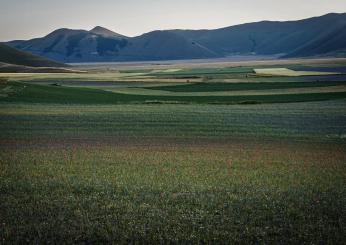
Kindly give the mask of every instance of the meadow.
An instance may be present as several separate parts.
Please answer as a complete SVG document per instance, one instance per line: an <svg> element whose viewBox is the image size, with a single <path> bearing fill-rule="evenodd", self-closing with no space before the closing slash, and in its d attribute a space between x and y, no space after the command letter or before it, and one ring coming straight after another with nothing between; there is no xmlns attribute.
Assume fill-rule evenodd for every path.
<svg viewBox="0 0 346 245"><path fill-rule="evenodd" d="M305 61L301 64L291 64L283 67L295 70L339 73L319 76L258 76L253 69L281 68L273 63L251 67L169 67L158 69L154 67L129 68L114 71L90 69L88 74L0 74L0 160L0 244L29 243L144 243L291 244L343 244L346 232L346 81L342 65L312 61L310 65Z"/></svg>

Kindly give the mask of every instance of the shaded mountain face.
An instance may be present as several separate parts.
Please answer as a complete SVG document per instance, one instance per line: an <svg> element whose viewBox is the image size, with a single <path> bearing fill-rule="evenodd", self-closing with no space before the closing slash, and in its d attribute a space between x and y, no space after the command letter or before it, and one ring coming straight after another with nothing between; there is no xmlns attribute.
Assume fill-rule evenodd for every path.
<svg viewBox="0 0 346 245"><path fill-rule="evenodd" d="M25 41L11 41L8 45L43 56L65 62L114 61L155 60L185 59L208 58L223 57L233 55L246 55L250 54L267 55L281 55L285 57L299 57L329 54L335 54L346 51L346 14L328 14L323 16L296 21L279 22L275 21L265 21L234 26L212 30L177 30L155 31L136 37L127 37L98 26L89 31L79 30L59 29L42 38Z"/></svg>
<svg viewBox="0 0 346 245"><path fill-rule="evenodd" d="M149 33L133 38L129 40L128 45L123 48L120 53L124 60L161 60L195 58L209 58L218 57L218 54L204 47L193 41L178 34L172 32L166 31L154 31Z"/></svg>
<svg viewBox="0 0 346 245"><path fill-rule="evenodd" d="M346 14L327 14L327 15L296 21L279 22L265 21L240 25L214 30L198 30L194 31L188 30L172 30L174 32L197 41L202 45L222 55L241 54L248 54L252 53L262 55L282 54L293 57L317 55L346 48L346 39L344 38L346 34Z"/></svg>
<svg viewBox="0 0 346 245"><path fill-rule="evenodd" d="M114 33L106 31L106 29L95 28L91 31L64 29L59 29L42 38L38 38L26 41L14 41L7 43L14 47L56 60L65 62L92 61L104 61L111 60L112 57L118 55L119 50L126 46L128 41L126 37L123 37Z"/></svg>
<svg viewBox="0 0 346 245"><path fill-rule="evenodd" d="M192 58L209 58L218 57L218 54L181 35L167 31L156 31L137 37L130 38L116 33L101 27L96 27L90 31L81 30L59 29L42 38L39 38L26 41L12 41L8 43L11 46L53 59L65 62L113 61L144 60L179 59Z"/></svg>
<svg viewBox="0 0 346 245"><path fill-rule="evenodd" d="M34 67L67 67L67 65L60 63L41 57L32 54L24 51L18 50L7 45L2 43L0 43L0 62L8 64L25 66Z"/></svg>

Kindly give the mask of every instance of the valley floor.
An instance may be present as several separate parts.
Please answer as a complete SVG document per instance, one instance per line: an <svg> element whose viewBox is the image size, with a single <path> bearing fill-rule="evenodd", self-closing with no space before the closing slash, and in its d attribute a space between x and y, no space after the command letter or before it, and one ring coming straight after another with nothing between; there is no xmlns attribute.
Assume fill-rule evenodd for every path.
<svg viewBox="0 0 346 245"><path fill-rule="evenodd" d="M346 232L346 65L337 64L297 65L285 67L294 70L328 72L333 75L292 77L286 76L257 76L251 67L200 68L155 70L91 71L87 74L1 74L0 83L0 244L32 243L154 243L329 244L343 244Z"/></svg>

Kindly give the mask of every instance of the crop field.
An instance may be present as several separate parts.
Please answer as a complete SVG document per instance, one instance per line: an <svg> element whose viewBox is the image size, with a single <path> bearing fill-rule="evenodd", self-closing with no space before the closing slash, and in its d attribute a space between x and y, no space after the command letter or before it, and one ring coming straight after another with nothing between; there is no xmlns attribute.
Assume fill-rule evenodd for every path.
<svg viewBox="0 0 346 245"><path fill-rule="evenodd" d="M254 70L257 75L270 76L294 76L292 77L299 76L310 76L329 75L335 75L339 73L326 72L324 71L295 71L290 69L284 68L263 68L261 69L254 69Z"/></svg>
<svg viewBox="0 0 346 245"><path fill-rule="evenodd" d="M252 66L199 67L190 65L160 68L155 67L116 69L97 67L80 74L0 74L0 244L29 243L190 243L245 244L344 244L346 230L346 77L343 64L319 61L305 62L298 64L275 64L271 63ZM282 67L297 71L320 72L321 75L290 77L282 75L263 76L256 74L255 69L274 69Z"/></svg>

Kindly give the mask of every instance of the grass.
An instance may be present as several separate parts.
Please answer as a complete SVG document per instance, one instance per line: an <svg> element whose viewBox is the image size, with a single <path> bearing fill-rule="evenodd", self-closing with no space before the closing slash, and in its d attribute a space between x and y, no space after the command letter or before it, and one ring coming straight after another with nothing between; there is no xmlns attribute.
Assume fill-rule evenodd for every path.
<svg viewBox="0 0 346 245"><path fill-rule="evenodd" d="M86 88L56 87L58 86L38 85L12 82L2 85L2 89L10 87L12 92L8 94L1 91L4 95L0 97L0 101L13 102L46 103L66 103L93 104L146 103L224 103L228 104L247 103L276 103L310 101L330 100L335 99L342 99L346 97L346 92L310 93L284 94L256 95L222 96L181 96L149 95L129 94L117 93L94 89Z"/></svg>
<svg viewBox="0 0 346 245"><path fill-rule="evenodd" d="M13 81L24 81L28 82L33 81L45 81L49 82L70 81L116 81L128 75L124 74L120 74L119 72L103 72L97 71L99 72L85 73L0 73L0 78L4 78Z"/></svg>
<svg viewBox="0 0 346 245"><path fill-rule="evenodd" d="M43 147L27 148L10 148L0 154L0 209L1 225L0 236L3 243L132 243L181 242L194 243L207 242L222 243L279 243L283 240L288 243L326 243L341 244L344 239L346 193L345 188L345 153L343 147L318 145L241 144L176 147L124 146L109 145L99 142L76 144L65 142L60 146L54 139Z"/></svg>
<svg viewBox="0 0 346 245"><path fill-rule="evenodd" d="M0 90L0 244L45 243L63 244L80 243L122 243L255 244L343 244L346 224L346 95L343 76L295 77L248 77L249 67L194 69L145 69L141 70L69 75L64 74L22 75L10 75L10 82L1 82ZM183 77L194 76L207 78L217 82L162 85L174 76ZM234 93L248 93L248 95L200 96L204 93ZM149 95L126 94L127 91L137 92L141 90L153 93ZM223 78L230 79L234 83L221 83ZM151 75L156 82L146 83ZM255 95L261 91L274 94ZM119 92L110 92L105 89L114 89ZM177 96L188 92L190 96ZM52 82L62 86L51 86Z"/></svg>
<svg viewBox="0 0 346 245"><path fill-rule="evenodd" d="M33 138L49 137L86 138L96 139L100 137L104 139L111 138L163 139L192 140L206 139L225 140L244 138L249 139L285 139L321 141L342 141L346 133L346 111L345 100L333 101L303 103L281 104L246 105L206 105L191 104L181 105L177 104L151 105L130 104L126 105L83 105L8 103L0 103L0 129L2 137L7 139L24 138L28 139Z"/></svg>
<svg viewBox="0 0 346 245"><path fill-rule="evenodd" d="M238 96L242 96L243 99L247 96L268 96L270 95L275 96L279 95L280 96L294 95L305 94L325 94L337 92L338 93L342 92L346 92L346 85L341 85L339 86L326 86L318 87L296 88L277 89L259 90L239 90L231 91L233 90L223 91L194 92L173 92L161 90L153 90L148 87L120 87L116 86L112 87L97 87L100 89L120 94L136 95L149 96L153 97L158 96L161 98L166 97L166 100L169 101L171 97L179 98L182 97L186 97L191 98L191 104L196 97L209 99L214 98L217 102L219 97L229 97L235 99L234 97ZM206 101L205 103L211 103ZM180 99L175 100L179 101ZM256 102L257 98L254 102Z"/></svg>
<svg viewBox="0 0 346 245"><path fill-rule="evenodd" d="M207 83L196 83L180 85L172 86L162 86L150 87L150 89L157 90L169 91L174 92L199 92L222 91L233 91L256 90L281 89L294 88L304 88L325 87L332 86L345 85L346 82L342 81L323 82L296 82L295 83L289 82L261 82L257 83L253 82L239 83L223 83L219 82Z"/></svg>

